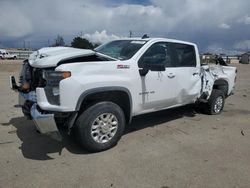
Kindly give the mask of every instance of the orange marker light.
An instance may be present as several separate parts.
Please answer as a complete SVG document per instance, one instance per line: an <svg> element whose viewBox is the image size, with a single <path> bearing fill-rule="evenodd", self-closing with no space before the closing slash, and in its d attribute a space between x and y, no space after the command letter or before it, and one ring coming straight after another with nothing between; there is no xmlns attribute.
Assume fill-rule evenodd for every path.
<svg viewBox="0 0 250 188"><path fill-rule="evenodd" d="M71 76L71 72L63 72L62 76L63 76L64 79L69 78Z"/></svg>

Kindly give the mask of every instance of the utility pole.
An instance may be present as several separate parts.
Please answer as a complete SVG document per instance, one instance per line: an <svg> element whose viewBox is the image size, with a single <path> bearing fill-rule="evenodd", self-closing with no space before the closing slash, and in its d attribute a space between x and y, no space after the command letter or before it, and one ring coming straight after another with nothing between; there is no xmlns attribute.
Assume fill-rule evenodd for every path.
<svg viewBox="0 0 250 188"><path fill-rule="evenodd" d="M130 29L129 34L129 38L132 38L132 31Z"/></svg>
<svg viewBox="0 0 250 188"><path fill-rule="evenodd" d="M83 31L80 31L80 37L83 38Z"/></svg>
<svg viewBox="0 0 250 188"><path fill-rule="evenodd" d="M48 47L50 47L50 40L48 39L47 43L48 41Z"/></svg>
<svg viewBox="0 0 250 188"><path fill-rule="evenodd" d="M25 50L26 46L26 43L24 39L23 43L23 47Z"/></svg>

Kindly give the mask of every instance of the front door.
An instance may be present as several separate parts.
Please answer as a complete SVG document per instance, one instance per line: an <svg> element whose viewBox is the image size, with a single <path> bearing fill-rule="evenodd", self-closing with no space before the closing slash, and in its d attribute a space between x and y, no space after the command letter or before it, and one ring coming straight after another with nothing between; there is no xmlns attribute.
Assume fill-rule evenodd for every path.
<svg viewBox="0 0 250 188"><path fill-rule="evenodd" d="M139 68L142 68L148 65L155 65L155 66L164 64L166 69L165 71L149 71L145 76L141 76L141 81L140 94L139 92L141 104L143 110L155 110L164 108L172 106L176 104L176 86L177 82L176 75L176 70L171 64L171 59L168 48L169 44L166 42L159 42L153 44L142 56L139 60L138 63Z"/></svg>

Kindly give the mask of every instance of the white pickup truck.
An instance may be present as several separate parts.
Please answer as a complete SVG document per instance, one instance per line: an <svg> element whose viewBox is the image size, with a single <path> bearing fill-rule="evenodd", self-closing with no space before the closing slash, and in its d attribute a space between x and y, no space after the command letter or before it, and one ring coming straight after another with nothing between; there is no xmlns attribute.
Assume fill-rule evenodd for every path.
<svg viewBox="0 0 250 188"><path fill-rule="evenodd" d="M17 55L15 54L11 54L5 50L4 49L0 49L0 59L17 59Z"/></svg>
<svg viewBox="0 0 250 188"><path fill-rule="evenodd" d="M132 38L112 41L98 47L94 50L86 50L63 47L43 48L33 53L28 60L24 61L23 68L20 78L20 86L17 85L13 76L10 77L11 88L19 92L20 103L24 114L33 119L39 131L55 138L61 138L58 130L59 126L66 126L70 133L73 129L76 138L85 149L92 151L103 151L116 145L123 133L126 124L131 122L132 117L143 114L193 103L199 103L207 114L219 114L223 110L225 98L232 94L235 84L237 71L235 67L215 65L211 66L200 64L199 52L195 44L182 41L159 38Z"/></svg>

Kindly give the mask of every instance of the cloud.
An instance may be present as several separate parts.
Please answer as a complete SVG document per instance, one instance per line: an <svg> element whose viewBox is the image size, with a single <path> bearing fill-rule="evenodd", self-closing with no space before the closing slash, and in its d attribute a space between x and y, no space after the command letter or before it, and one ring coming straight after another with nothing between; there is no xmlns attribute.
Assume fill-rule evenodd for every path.
<svg viewBox="0 0 250 188"><path fill-rule="evenodd" d="M218 26L218 27L222 29L230 29L231 27L231 26L225 23L223 23Z"/></svg>
<svg viewBox="0 0 250 188"><path fill-rule="evenodd" d="M10 44L10 41L31 41L32 46L41 47L54 39L59 34L63 36L68 43L82 31L83 35L94 41L105 41L123 36L128 36L131 29L133 36L141 37L145 33L152 37L163 37L174 38L196 42L201 50L206 50L209 45L219 44L224 48L234 48L234 44L249 37L250 30L249 26L250 22L249 12L250 0L233 1L221 0L154 0L147 0L145 4L140 0L121 0L117 1L113 0L45 0L24 0L20 1L14 0L0 0L0 41L7 41L3 44Z"/></svg>
<svg viewBox="0 0 250 188"><path fill-rule="evenodd" d="M94 43L98 43L96 44L101 43L107 42L109 41L118 39L122 38L122 37L112 34L108 35L110 34L107 34L106 30L104 30L100 32L97 31L92 34L84 34L82 37L87 39Z"/></svg>
<svg viewBox="0 0 250 188"><path fill-rule="evenodd" d="M22 37L31 34L33 30L31 21L29 19L19 8L19 7L14 4L11 3L6 1L1 1L0 4L0 36L9 38L14 37Z"/></svg>
<svg viewBox="0 0 250 188"><path fill-rule="evenodd" d="M250 50L250 40L242 40L244 41L237 42L234 46L236 49L245 50Z"/></svg>
<svg viewBox="0 0 250 188"><path fill-rule="evenodd" d="M239 23L244 23L246 25L250 25L250 16L248 14L238 20Z"/></svg>
<svg viewBox="0 0 250 188"><path fill-rule="evenodd" d="M223 48L220 44L212 44L214 45L209 45L206 51L214 54L225 54L230 55L241 54L244 53L240 50L236 50L228 49Z"/></svg>

